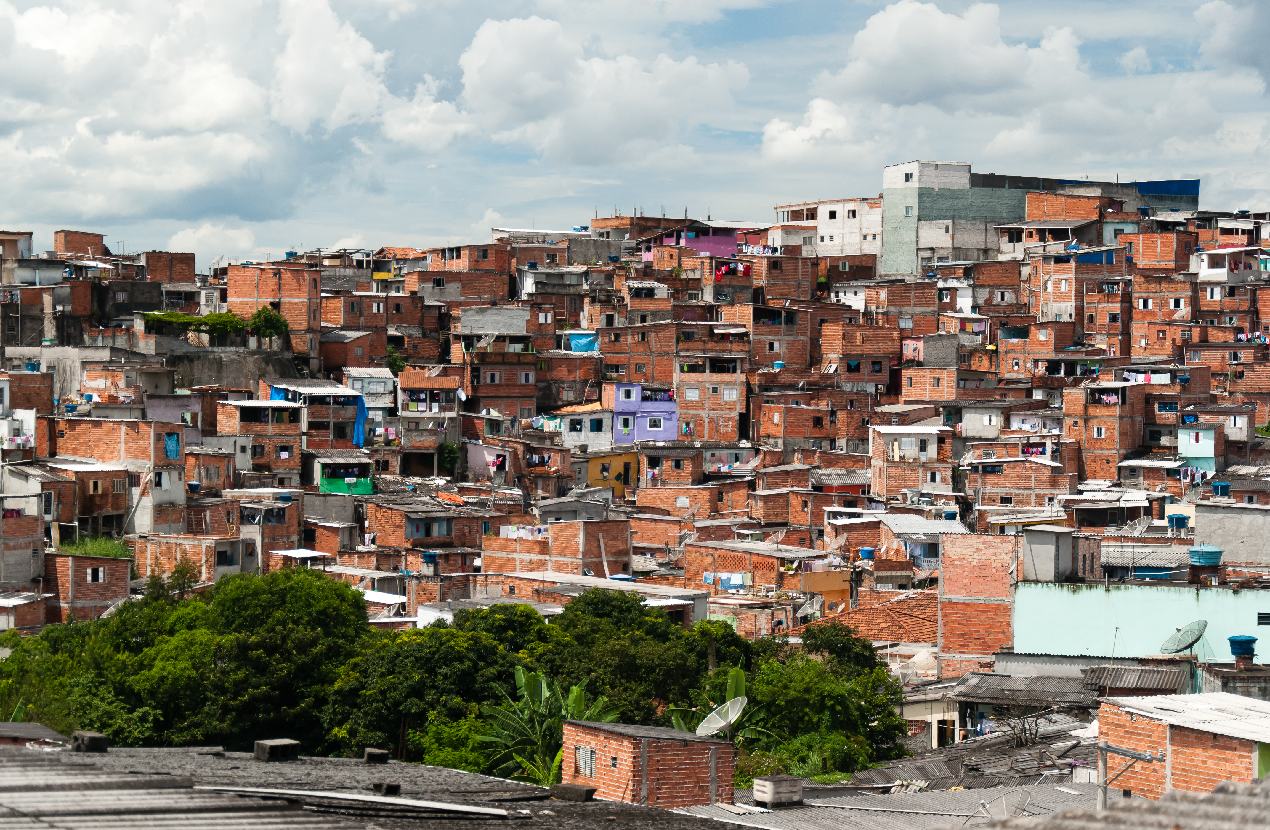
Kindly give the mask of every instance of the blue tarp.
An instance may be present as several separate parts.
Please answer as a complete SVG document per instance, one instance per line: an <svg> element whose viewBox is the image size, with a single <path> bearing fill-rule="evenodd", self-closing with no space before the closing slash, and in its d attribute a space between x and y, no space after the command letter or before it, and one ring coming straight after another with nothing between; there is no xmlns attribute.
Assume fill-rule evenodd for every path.
<svg viewBox="0 0 1270 830"><path fill-rule="evenodd" d="M1104 251L1091 253L1077 254L1076 259L1077 263L1090 264L1114 264L1114 251Z"/></svg>
<svg viewBox="0 0 1270 830"><path fill-rule="evenodd" d="M279 387L271 387L270 400L286 400L286 395L285 390Z"/></svg>
<svg viewBox="0 0 1270 830"><path fill-rule="evenodd" d="M364 396L357 396L357 410L356 419L354 427L353 441L356 446L361 447L364 445L365 435L365 422L368 417L368 411L364 400Z"/></svg>
<svg viewBox="0 0 1270 830"><path fill-rule="evenodd" d="M165 455L168 460L178 460L181 458L180 447L180 437L179 433L165 433L164 438Z"/></svg>
<svg viewBox="0 0 1270 830"><path fill-rule="evenodd" d="M594 334L570 334L570 350L573 352L598 352L598 335Z"/></svg>

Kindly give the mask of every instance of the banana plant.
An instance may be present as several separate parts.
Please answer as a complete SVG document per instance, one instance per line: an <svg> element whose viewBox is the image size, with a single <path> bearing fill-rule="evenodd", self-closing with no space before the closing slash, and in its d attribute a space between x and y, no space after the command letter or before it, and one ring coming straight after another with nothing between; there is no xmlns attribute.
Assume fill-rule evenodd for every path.
<svg viewBox="0 0 1270 830"><path fill-rule="evenodd" d="M669 711L674 729L692 733L710 712L732 699L746 696L746 681L744 669L733 667L728 673L724 696L719 699L709 691L695 693L697 705L691 708L671 707ZM725 731L727 738L738 743L776 737L773 733L757 725L763 718L762 707L748 704L738 717Z"/></svg>
<svg viewBox="0 0 1270 830"><path fill-rule="evenodd" d="M517 667L515 671L518 699L514 701L509 698L501 706L483 705L482 711L493 733L478 739L491 745L490 765L497 775L549 786L559 781L563 748L563 721L568 720L612 722L619 716L604 696L588 701L584 683L573 686L567 696L562 695L558 685L542 674Z"/></svg>

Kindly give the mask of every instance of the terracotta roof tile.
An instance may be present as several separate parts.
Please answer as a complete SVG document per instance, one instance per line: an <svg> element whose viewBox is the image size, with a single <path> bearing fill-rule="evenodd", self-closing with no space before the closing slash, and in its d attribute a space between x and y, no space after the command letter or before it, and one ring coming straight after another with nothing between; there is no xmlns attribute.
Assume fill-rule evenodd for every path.
<svg viewBox="0 0 1270 830"><path fill-rule="evenodd" d="M915 643L932 643L938 640L938 599L936 591L911 591L885 602L870 606L827 616L790 633L798 633L805 628L837 620L851 626L859 636L875 641L882 640Z"/></svg>

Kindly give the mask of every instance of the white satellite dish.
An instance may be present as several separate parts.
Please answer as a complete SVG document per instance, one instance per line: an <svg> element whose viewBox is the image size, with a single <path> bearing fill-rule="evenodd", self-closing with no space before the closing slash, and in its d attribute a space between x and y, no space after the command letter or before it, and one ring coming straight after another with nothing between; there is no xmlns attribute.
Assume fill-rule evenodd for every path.
<svg viewBox="0 0 1270 830"><path fill-rule="evenodd" d="M796 617L802 617L809 616L818 612L821 608L823 604L823 595L817 595L798 609L796 613Z"/></svg>
<svg viewBox="0 0 1270 830"><path fill-rule="evenodd" d="M712 711L696 728L696 735L702 737L713 735L721 731L726 731L730 734L731 727L740 715L747 702L747 697L741 696L729 700Z"/></svg>
<svg viewBox="0 0 1270 830"><path fill-rule="evenodd" d="M1189 650L1199 641L1205 632L1208 624L1206 620L1198 620L1178 629L1160 646L1161 654L1176 654Z"/></svg>

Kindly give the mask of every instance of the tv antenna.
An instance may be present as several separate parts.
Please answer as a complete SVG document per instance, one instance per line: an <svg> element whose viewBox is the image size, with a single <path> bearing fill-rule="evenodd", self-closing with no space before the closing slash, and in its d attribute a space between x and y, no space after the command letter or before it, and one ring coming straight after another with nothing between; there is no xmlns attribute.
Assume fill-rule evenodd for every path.
<svg viewBox="0 0 1270 830"><path fill-rule="evenodd" d="M1026 815L1025 810L1030 801L1030 793L1025 790L1018 790L998 797L990 802L980 802L978 811L967 819L966 824L974 825L985 824L992 820L1001 820Z"/></svg>
<svg viewBox="0 0 1270 830"><path fill-rule="evenodd" d="M1160 648L1162 654L1177 654L1188 651L1201 639L1205 632L1208 624L1206 620L1197 620L1183 627L1177 629L1174 634L1167 638Z"/></svg>
<svg viewBox="0 0 1270 830"><path fill-rule="evenodd" d="M700 737L704 737L716 734L724 731L728 739L732 741L732 728L746 705L748 699L744 696L730 699L713 710L696 728L695 734Z"/></svg>

